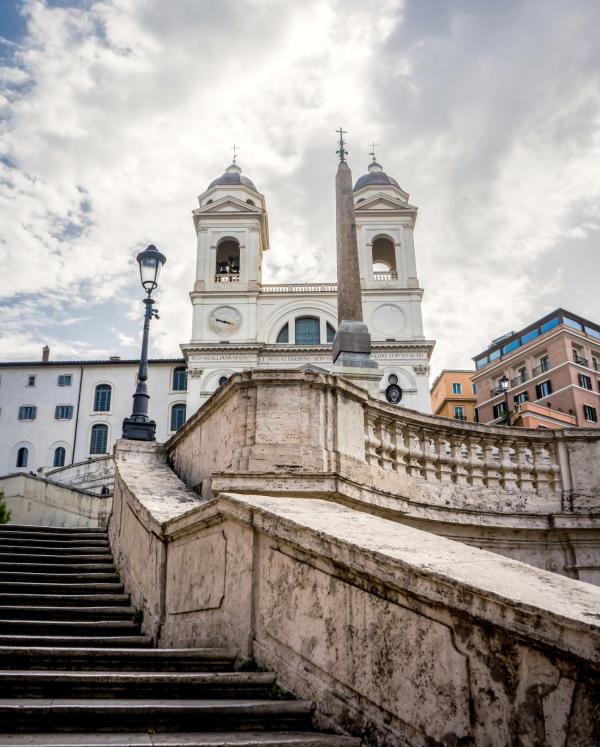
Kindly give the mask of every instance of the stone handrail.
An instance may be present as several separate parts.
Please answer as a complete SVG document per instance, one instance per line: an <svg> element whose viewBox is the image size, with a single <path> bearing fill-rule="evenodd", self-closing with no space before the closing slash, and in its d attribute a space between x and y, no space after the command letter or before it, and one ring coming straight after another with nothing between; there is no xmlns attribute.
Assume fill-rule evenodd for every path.
<svg viewBox="0 0 600 747"><path fill-rule="evenodd" d="M309 367L294 371L253 370L233 375L166 444L170 462L180 477L207 497L221 490L264 491L267 484L271 493L302 492L314 494L334 493L350 501L365 501L386 509L423 515L427 510L486 512L502 516L594 511L600 508L600 430L592 429L537 430L473 424L422 414L370 398L366 391L331 373Z"/></svg>

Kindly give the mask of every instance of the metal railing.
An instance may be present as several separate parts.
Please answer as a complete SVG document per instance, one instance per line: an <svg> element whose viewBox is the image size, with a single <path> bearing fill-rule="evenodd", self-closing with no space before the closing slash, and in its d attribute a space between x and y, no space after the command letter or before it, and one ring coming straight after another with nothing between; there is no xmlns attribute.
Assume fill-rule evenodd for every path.
<svg viewBox="0 0 600 747"><path fill-rule="evenodd" d="M544 372L548 371L551 367L550 360L545 360L538 366L533 368L532 373L534 377Z"/></svg>
<svg viewBox="0 0 600 747"><path fill-rule="evenodd" d="M467 417L464 415L459 415L455 414L454 417L455 420L463 421L467 421Z"/></svg>
<svg viewBox="0 0 600 747"><path fill-rule="evenodd" d="M588 359L585 358L580 356L576 353L574 353L573 356L574 362L578 364L583 366L588 367Z"/></svg>
<svg viewBox="0 0 600 747"><path fill-rule="evenodd" d="M529 380L529 376L527 372L526 371L521 374L515 378L511 379L510 383L511 387L514 387L526 382Z"/></svg>

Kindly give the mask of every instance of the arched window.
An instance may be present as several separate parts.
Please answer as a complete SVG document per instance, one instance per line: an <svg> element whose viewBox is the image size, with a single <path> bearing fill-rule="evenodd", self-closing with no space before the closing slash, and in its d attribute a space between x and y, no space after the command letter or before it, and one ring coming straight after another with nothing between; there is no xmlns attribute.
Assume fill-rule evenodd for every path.
<svg viewBox="0 0 600 747"><path fill-rule="evenodd" d="M218 381L218 387L220 387L224 385L227 381L229 377L225 375L224 375L220 377Z"/></svg>
<svg viewBox="0 0 600 747"><path fill-rule="evenodd" d="M298 317L295 321L295 343L299 345L316 345L320 344L320 319L313 317Z"/></svg>
<svg viewBox="0 0 600 747"><path fill-rule="evenodd" d="M17 453L17 457L16 466L18 468L24 468L28 466L28 460L29 452L26 447L20 447Z"/></svg>
<svg viewBox="0 0 600 747"><path fill-rule="evenodd" d="M395 279L397 275L394 244L388 237L378 237L373 242L372 247L373 271L376 278L379 276L383 279Z"/></svg>
<svg viewBox="0 0 600 747"><path fill-rule="evenodd" d="M172 431L176 431L183 426L186 421L186 405L182 403L178 403L173 405L171 409L170 430Z"/></svg>
<svg viewBox="0 0 600 747"><path fill-rule="evenodd" d="M94 412L110 412L112 388L109 384L100 384L95 387L94 404Z"/></svg>
<svg viewBox="0 0 600 747"><path fill-rule="evenodd" d="M187 391L187 369L183 366L174 369L173 374L172 389L175 391Z"/></svg>
<svg viewBox="0 0 600 747"><path fill-rule="evenodd" d="M90 454L107 454L108 430L108 426L104 424L97 424L92 427L90 443Z"/></svg>
<svg viewBox="0 0 600 747"><path fill-rule="evenodd" d="M327 323L326 328L327 338L327 342L329 343L333 343L336 332L334 328L331 324Z"/></svg>
<svg viewBox="0 0 600 747"><path fill-rule="evenodd" d="M217 282L231 282L239 280L240 266L240 246L237 240L229 238L221 241L217 246L216 261L216 278Z"/></svg>
<svg viewBox="0 0 600 747"><path fill-rule="evenodd" d="M289 325L287 322L280 330L276 340L277 343L289 343Z"/></svg>
<svg viewBox="0 0 600 747"><path fill-rule="evenodd" d="M64 447L57 447L54 452L53 465L55 467L61 467L65 465L66 451Z"/></svg>

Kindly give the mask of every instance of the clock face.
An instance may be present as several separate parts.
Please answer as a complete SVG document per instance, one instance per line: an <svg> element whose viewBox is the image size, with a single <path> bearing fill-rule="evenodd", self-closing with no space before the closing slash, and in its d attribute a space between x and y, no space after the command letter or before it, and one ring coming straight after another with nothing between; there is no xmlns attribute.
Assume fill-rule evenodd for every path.
<svg viewBox="0 0 600 747"><path fill-rule="evenodd" d="M223 306L212 310L209 317L208 324L210 329L217 335L221 337L227 337L236 333L240 328L242 320L241 314L234 308L229 306Z"/></svg>
<svg viewBox="0 0 600 747"><path fill-rule="evenodd" d="M401 333L405 325L405 316L402 310L397 306L393 304L385 304L377 308L373 316L373 323L378 332L387 336L391 336Z"/></svg>

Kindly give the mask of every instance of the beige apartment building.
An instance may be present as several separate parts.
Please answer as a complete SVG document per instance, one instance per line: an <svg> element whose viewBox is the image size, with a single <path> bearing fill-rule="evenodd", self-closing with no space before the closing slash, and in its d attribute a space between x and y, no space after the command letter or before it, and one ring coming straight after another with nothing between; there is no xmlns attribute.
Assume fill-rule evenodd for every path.
<svg viewBox="0 0 600 747"><path fill-rule="evenodd" d="M475 394L476 388L471 379L474 372L470 370L458 370L444 369L434 380L431 391L431 402L433 414L468 422L475 422L475 417L477 400Z"/></svg>
<svg viewBox="0 0 600 747"><path fill-rule="evenodd" d="M486 350L474 357L476 372L471 376L476 388L478 418L481 423L504 423L531 428L598 427L598 414L600 410L600 326L566 310L560 308L516 332L512 332L494 341Z"/></svg>

